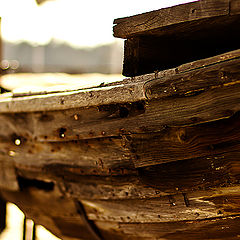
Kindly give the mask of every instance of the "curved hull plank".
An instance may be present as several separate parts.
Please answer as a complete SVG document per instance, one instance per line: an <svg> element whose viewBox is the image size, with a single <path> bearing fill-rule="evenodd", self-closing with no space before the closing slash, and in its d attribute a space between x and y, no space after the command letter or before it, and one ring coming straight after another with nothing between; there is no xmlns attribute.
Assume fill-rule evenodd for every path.
<svg viewBox="0 0 240 240"><path fill-rule="evenodd" d="M135 50L138 65L129 70L125 62L125 69L135 76L116 83L102 84L98 87L63 92L10 94L0 95L0 194L2 198L18 205L27 217L44 226L60 238L72 240L81 239L162 239L166 240L187 239L239 239L240 205L240 56L240 50L227 49L225 54L220 43L217 55L188 63L182 62L168 70L154 71L141 67L146 60ZM116 20L115 36L128 37L128 41L139 41L138 48L144 46L148 49L149 39L170 36L173 30L186 37L190 35L186 29L190 29L192 25L197 27L197 35L205 29L204 25L217 27L218 35L222 20L227 19L224 26L230 24L235 29L239 20L239 4L235 1L219 0L215 1L200 1L186 5L191 14L179 15L175 18L170 17L164 26L155 25L148 31L141 23L134 34L128 19ZM133 21L143 21L149 14L133 17ZM167 9L149 13L166 16ZM145 75L138 76L139 70L143 69ZM182 5L175 8L176 11L186 8ZM147 39L147 45L140 45L142 41ZM124 32L125 23L128 28L129 32ZM204 8L208 9L204 15ZM171 30L166 30L169 25ZM151 33L151 38L146 38Z"/></svg>

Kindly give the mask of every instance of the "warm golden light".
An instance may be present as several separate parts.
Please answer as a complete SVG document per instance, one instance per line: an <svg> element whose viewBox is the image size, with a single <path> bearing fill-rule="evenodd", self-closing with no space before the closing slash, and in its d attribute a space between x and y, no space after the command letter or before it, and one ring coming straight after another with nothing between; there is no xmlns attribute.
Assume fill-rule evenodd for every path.
<svg viewBox="0 0 240 240"><path fill-rule="evenodd" d="M52 39L56 39L60 41L64 41L77 46L92 46L100 44L107 43L114 41L112 34L113 19L120 17L123 17L161 8L179 4L181 3L190 2L189 0L180 0L158 1L155 0L141 1L134 0L130 1L125 0L119 1L104 0L100 1L94 0L83 1L75 0L63 0L47 1L38 6L35 0L0 0L0 15L2 18L2 32L3 38L9 41L28 41L39 44L44 44L48 42Z"/></svg>
<svg viewBox="0 0 240 240"><path fill-rule="evenodd" d="M24 215L19 209L16 205L9 203L7 205L7 227L4 231L0 236L0 240L8 240L21 239L23 227L23 221ZM45 228L41 226L37 226L37 239L40 240L60 240L60 239L56 237L45 229Z"/></svg>

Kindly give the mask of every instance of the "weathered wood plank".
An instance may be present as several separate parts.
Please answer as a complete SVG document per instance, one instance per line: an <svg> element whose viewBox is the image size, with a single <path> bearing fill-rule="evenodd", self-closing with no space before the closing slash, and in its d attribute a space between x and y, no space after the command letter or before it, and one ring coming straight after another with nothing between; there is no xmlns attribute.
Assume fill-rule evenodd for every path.
<svg viewBox="0 0 240 240"><path fill-rule="evenodd" d="M203 26L202 29L198 29L201 25L198 21L198 26L193 26L189 25L185 30L181 28L178 31L184 31L179 33L177 30L165 36L139 36L127 39L125 42L124 54L123 75L130 77L171 68L190 62L224 53L228 51L231 51L239 48L238 41L239 43L240 35L237 31L240 20L240 16L237 20L235 15L232 19L217 19L212 23L202 23Z"/></svg>
<svg viewBox="0 0 240 240"><path fill-rule="evenodd" d="M87 240L92 239L92 235L87 229L85 223L82 218L78 213L73 199L64 198L56 187L51 191L47 191L39 189L32 187L23 188L21 192L16 192L2 191L2 195L9 201L14 203L23 211L27 218L34 220L35 224L43 225L47 229L57 236L62 239L71 239L69 240L83 239Z"/></svg>
<svg viewBox="0 0 240 240"><path fill-rule="evenodd" d="M93 200L95 201L85 200L82 201L84 205L89 218L92 220L101 220L132 223L137 222L141 223L145 222L168 222L192 220L196 220L232 216L239 214L239 185L233 188L229 188L216 189L215 191L195 192L187 194L170 195L168 196L149 199L110 200Z"/></svg>
<svg viewBox="0 0 240 240"><path fill-rule="evenodd" d="M180 192L185 192L187 193L201 189L214 189L215 187L226 186L230 186L239 182L240 163L239 162L239 152L234 152L232 153L210 156L202 158L172 162L167 164L156 165L149 167L138 168L138 176L111 177L110 179L99 177L91 178L87 179L82 177L76 178L80 181L74 181L69 178L64 183L66 186L67 192L73 197L89 200L94 199L141 199L159 197L168 194L176 194Z"/></svg>
<svg viewBox="0 0 240 240"><path fill-rule="evenodd" d="M205 157L194 159L172 162L164 164L156 165L147 167L143 167L138 169L139 173L139 177L142 183L152 187L161 192L175 193L179 191L188 192L194 191L198 189L209 189L214 188L218 186L232 186L230 185L239 182L239 173L240 169L239 156L239 152L231 152L217 155L212 155Z"/></svg>
<svg viewBox="0 0 240 240"><path fill-rule="evenodd" d="M171 202L166 198L145 200L145 203L150 202L147 209L143 201L132 205L129 201L125 201L120 210L122 214L122 219L118 222L113 219L115 216L110 216L109 209L111 213L119 204L119 200L109 203L109 207L105 205L109 202L99 201L95 205L85 201L87 208L89 217L94 218L95 214L100 214L104 220L98 220L94 222L105 239L150 239L154 238L175 239L183 239L181 237L186 236L188 240L192 236L196 239L203 239L207 236L215 236L214 239L234 239L239 230L239 224L238 217L229 213L218 212L218 218L205 219L201 220L201 214L206 214L204 205L216 211L221 206L225 207L233 205L232 211L239 205L239 199L233 197L237 196L233 189L226 189L226 192L232 192L232 195L223 197L230 202L217 203L213 201L219 196L224 196L224 191L217 190L216 193L212 192L213 198L209 199L209 196L205 199L198 200L199 195L188 198L190 206L185 206L183 195L175 196L175 205L170 206ZM65 198L56 190L49 192L32 188L28 188L21 193L3 191L2 193L7 199L15 203L23 210L27 217L33 219L36 223L40 223L61 238L89 239L90 235L86 230L81 218L78 214L73 201ZM176 209L189 215L193 215L194 220L186 221L182 221L164 222L159 221L155 222L151 221L144 223L135 222L128 218L132 213L132 208L128 207L130 203L133 208L138 208L145 213L147 212L147 217L153 216L152 220L155 220L154 213L159 219L164 217L162 210L172 212ZM90 213L96 206L99 211L99 206L104 207L105 211ZM155 206L159 206L155 212L151 208ZM214 235L217 231L221 231L221 235ZM125 205L127 211L122 211ZM196 205L201 207L195 209ZM64 207L64 214L61 212ZM112 219L107 221L108 217ZM139 214L138 218L142 218ZM213 202L214 205L209 204ZM36 208L36 202L38 203Z"/></svg>
<svg viewBox="0 0 240 240"><path fill-rule="evenodd" d="M218 219L232 217L233 218L238 214L239 206L239 186L225 188L220 188L210 191L198 191L188 194L180 194L148 199L136 199L107 201L101 200L96 200L92 201L86 200L82 201L85 207L89 220L108 221L119 223L160 223L186 221L200 222L198 220L210 220L214 218ZM12 192L2 191L2 195L7 199L17 204L25 213L28 217L34 219L36 223L40 222L41 224L46 223L46 217L54 221L47 227L53 231L55 223L59 228L65 220L71 223L78 222L81 226L81 218L78 213L73 199L65 198L55 185L52 190L31 186L27 184L21 184L22 192ZM59 230L55 229L60 236ZM64 214L61 210L65 209ZM67 230L65 228L63 232Z"/></svg>
<svg viewBox="0 0 240 240"><path fill-rule="evenodd" d="M184 239L189 240L195 239L197 240L210 239L221 240L219 239L230 240L239 240L239 224L240 220L239 217L230 217L228 218L218 219L214 219L199 221L188 221L165 223L140 223L142 224L134 223L115 223L103 221L96 221L97 226L101 229L103 236L107 238L110 236L113 238L118 240L127 239L135 240L142 239L152 240L153 239L176 240L180 240ZM111 235L114 228L114 235Z"/></svg>
<svg viewBox="0 0 240 240"><path fill-rule="evenodd" d="M142 85L139 83L138 85L134 84L124 86L122 85L95 88L91 89L79 90L68 92L62 92L50 94L43 95L39 95L20 97L11 98L7 97L8 98L1 97L1 112L23 112L40 111L44 111L60 109L66 109L80 107L87 107L99 105L104 104L111 104L118 103L131 102L138 101L145 98L144 94L142 90ZM121 92L121 95L117 94Z"/></svg>
<svg viewBox="0 0 240 240"><path fill-rule="evenodd" d="M155 187L151 187L144 183L136 176L113 177L104 178L94 177L89 176L88 179L78 177L82 180L81 184L71 181L65 181L64 184L66 191L68 195L75 198L88 200L103 199L107 200L110 199L127 199L148 198L161 196L165 196L169 193L157 189L157 191Z"/></svg>
<svg viewBox="0 0 240 240"><path fill-rule="evenodd" d="M20 145L9 142L1 143L2 154L5 158L14 161L15 167L21 176L34 179L38 179L60 181L64 180L66 191L75 197L81 196L85 199L105 199L154 197L168 193L175 193L177 188L182 191L190 191L194 189L219 186L237 182L239 173L239 113L233 117L220 121L182 128L166 128L162 131L157 133L123 136L125 141L117 138L108 138L62 142L34 142L23 140ZM95 176L90 180L89 175ZM133 162L138 169L134 169ZM108 155L113 151L113 156Z"/></svg>
<svg viewBox="0 0 240 240"><path fill-rule="evenodd" d="M1 134L4 136L15 135L27 138L30 136L35 137L39 137L43 140L71 140L81 138L86 138L112 136L117 136L125 132L141 133L145 129L149 128L149 131L160 131L164 125L189 125L231 116L234 112L239 110L238 106L237 101L238 90L239 60L237 59L229 61L221 60L221 64L215 64L217 60L215 57L212 63L208 58L207 62L208 66L203 68L192 70L187 73L182 73L151 81L145 84L145 90L147 98L160 98L158 102L150 102L144 106L144 102L140 102L135 104L119 104L107 106L75 109L71 109L64 111L60 111L46 112L42 113L38 112L26 114L21 113L12 115L2 114ZM191 121L183 123L169 123L170 116L173 121L179 117L183 122L193 117L197 122ZM203 115L205 119L197 120L196 116L200 104L205 106L203 110L199 115ZM31 101L28 97L23 100L20 105L22 109L26 105L31 106ZM186 98L161 99L169 96L182 95ZM227 99L228 103L233 109L223 107L220 103L225 101ZM66 130L64 139L59 137L61 128ZM187 96L198 93L209 89L210 85L212 89L210 91L204 92L196 96ZM46 103L47 98L40 99L42 106ZM229 54L234 58L238 56L237 52ZM199 67L198 63L204 66L203 60L194 64ZM220 110L219 117L215 112ZM211 114L211 104L214 108ZM190 110L186 117L187 108ZM217 59L224 59L223 55ZM229 84L237 84L234 86L229 86ZM102 92L102 97L105 97L104 92ZM205 112L208 108L210 113ZM225 57L230 56L226 53ZM185 65L184 69L189 68ZM187 107L188 102L191 106ZM207 120L206 116L210 115ZM159 77L157 73L155 77ZM205 98L208 101L204 102ZM35 109L38 105L33 107ZM229 94L233 95L228 97Z"/></svg>
<svg viewBox="0 0 240 240"><path fill-rule="evenodd" d="M20 166L18 168L18 174L25 179L25 178L30 182L35 180L40 181L51 181L58 182L58 184L62 190L68 197L72 198L89 200L100 199L125 199L148 198L161 196L165 196L172 192L176 193L177 192L175 188L165 192L150 186L150 183L144 183L139 179L137 171L134 173L128 175L126 174L119 175L99 176L88 175L88 176L81 175L80 171L76 168L76 171L73 170L66 167L64 168L58 166L58 169L48 168L43 170L39 169L29 168L28 169Z"/></svg>
<svg viewBox="0 0 240 240"><path fill-rule="evenodd" d="M62 111L56 111L44 113L40 113L1 114L0 117L2 123L1 139L8 139L9 142L19 138L22 139L33 139L43 141L64 141L114 136L120 136L124 134L139 133L156 132L161 130L168 126L189 126L231 117L236 112L240 110L239 98L240 84L231 84L227 86L214 88L204 92L199 92L195 95L188 95L181 97L171 98L153 99L146 104L143 102L132 104L103 106L101 107L94 107L87 109L73 109ZM23 122L25 127L23 129Z"/></svg>
<svg viewBox="0 0 240 240"><path fill-rule="evenodd" d="M14 191L20 190L18 185L16 171L13 161L8 157L1 156L0 161L0 188L2 189L6 189Z"/></svg>
<svg viewBox="0 0 240 240"><path fill-rule="evenodd" d="M215 58L216 63L212 58L210 63L208 59L204 60L195 62L188 64L183 65L175 70L181 72L170 78L162 78L149 81L144 85L146 95L148 99L157 98L168 97L168 96L192 94L203 91L220 86L225 86L234 82L238 82L240 72L239 71L240 62L239 61L239 51L235 51L228 54L230 55L223 54ZM230 58L230 61L225 61L225 57ZM194 70L190 70L193 66ZM231 59L236 57L236 59ZM218 63L221 61L219 65Z"/></svg>
<svg viewBox="0 0 240 240"><path fill-rule="evenodd" d="M238 33L238 28L240 21L238 1L209 1L199 1L192 3L177 6L121 19L116 19L116 24L114 27L114 32L116 36L126 38L124 52L124 56L123 75L130 77L171 68L176 67L181 64L204 58L209 57L229 51L237 49L240 36ZM222 11L217 7L224 5ZM207 16L201 16L202 14Z"/></svg>
<svg viewBox="0 0 240 240"><path fill-rule="evenodd" d="M14 134L18 137L22 137L28 139L36 139L40 141L64 141L95 138L118 136L125 134L157 132L162 130L167 126L171 127L178 126L189 126L231 117L235 113L240 110L239 98L240 84L228 84L202 92L198 90L195 94L192 90L189 96L187 93L182 97L153 99L147 103L143 102L139 102L132 104L103 106L86 109L73 109L62 111L47 112L46 114L40 113L12 114L0 115L1 120L5 122L9 126L1 135L8 138ZM24 130L18 119L20 118L29 123L30 129L27 126Z"/></svg>
<svg viewBox="0 0 240 240"><path fill-rule="evenodd" d="M130 149L135 153L135 158L132 157L135 167L141 167L164 163L172 161L177 161L181 160L214 155L222 153L226 153L240 150L240 145L239 112L231 118L190 127L180 128L167 128L158 133L142 134L133 134L128 138L129 140L128 144Z"/></svg>
<svg viewBox="0 0 240 240"><path fill-rule="evenodd" d="M124 169L120 172L109 172L108 176L105 172L105 176L96 172L97 175L86 175L82 172L82 168L57 165L49 165L44 168L36 168L18 164L17 169L18 175L31 182L35 180L51 181L58 182L63 190L69 197L88 200L103 199L137 199L154 198L182 192L187 193L201 189L212 189L223 186L230 186L239 183L240 172L239 151L232 152L214 155L214 154L204 157L178 161L140 168L131 171Z"/></svg>
<svg viewBox="0 0 240 240"><path fill-rule="evenodd" d="M169 8L162 9L138 15L130 17L115 19L114 22L114 36L122 38L128 38L134 35L143 33L143 32L147 31L149 32L156 29L180 23L214 17L228 15L229 11L229 1L227 0L209 1L204 0L195 2L176 6Z"/></svg>
<svg viewBox="0 0 240 240"><path fill-rule="evenodd" d="M38 95L10 98L12 97L1 97L0 106L0 112L4 113L11 112L28 112L62 110L73 108L82 108L119 103L134 102L144 100L146 100L145 92L143 87L146 82L153 80L158 79L160 79L155 81L162 81L171 86L172 81L177 81L178 77L182 76L181 83L186 87L186 91L189 91L188 86L195 90L199 89L198 85L193 83L197 81L201 85L200 89L208 86L209 84L216 87L219 83L225 83L238 80L238 78L234 79L238 73L238 66L239 50L230 52L214 57L182 65L177 68L146 75L123 80L122 82L118 82L117 85L111 85L101 88L80 90L76 91L58 93L54 94ZM202 72L203 74L205 71L209 72L208 80L205 83L204 79L200 79L196 76ZM216 75L216 71L224 72L225 67L226 71L227 77ZM188 74L184 75L185 71L190 71ZM164 93L164 96L169 96L169 94ZM171 94L175 94L175 92L171 92ZM183 72L183 75L178 74ZM153 85L155 84L154 80Z"/></svg>
<svg viewBox="0 0 240 240"><path fill-rule="evenodd" d="M123 237L118 239L128 239L129 235L133 237L137 236L140 230L143 237L148 237L154 236L159 237L165 235L166 240L168 235L176 236L177 233L186 234L192 231L198 232L197 237L202 228L207 223L215 226L215 230L231 223L231 229L227 226L224 237L236 233L236 228L232 229L235 225L233 220L237 219L236 215L232 215L239 205L239 188L226 188L207 193L193 193L193 196L187 195L189 206L186 206L186 196L181 195L136 201L132 204L132 200L124 201L94 201L93 203L88 201L83 201L90 219L98 219L95 223L105 237L108 236L110 240L115 234ZM84 226L81 218L78 214L73 201L65 198L56 190L48 192L30 187L20 193L12 192L2 192L5 198L17 204L24 212L28 217L33 219L37 223L41 223L60 237L68 236L77 238L89 239L89 235ZM183 213L180 218L187 218L187 216L193 220L183 221L177 221L178 218L173 216L179 212ZM174 218L173 222L164 222L165 213L170 214ZM203 215L217 215L218 218L202 219ZM158 226L160 230L150 231L148 230ZM147 222L142 222L143 214L146 216ZM146 232L140 227L149 226ZM169 225L168 231L162 231L162 229ZM136 233L136 224L141 228ZM229 201L218 201L222 197ZM64 214L59 209L65 209ZM133 212L138 209L138 214ZM211 212L205 212L211 208ZM115 215L110 215L113 211ZM123 226L126 231L122 231ZM101 221L105 222L104 226ZM132 230L135 229L135 234Z"/></svg>
<svg viewBox="0 0 240 240"><path fill-rule="evenodd" d="M216 65L220 63L229 61L234 65L235 63L235 61L231 61L232 60L239 59L240 57L240 50L238 49L236 50L221 54L211 57L202 59L192 62L180 65L181 66L177 67L175 71L178 73L182 73L194 70L196 70L207 67L212 65ZM227 66L225 64L223 68ZM220 69L219 69L220 71L222 70Z"/></svg>
<svg viewBox="0 0 240 240"><path fill-rule="evenodd" d="M133 169L134 167L131 161L131 155L132 155L128 149L123 147L124 141L120 138L107 138L84 140L64 142L44 142L29 141L26 139L16 139L8 142L0 141L0 146L2 155L6 156L6 159L9 158L14 162L15 166L26 166L34 168L41 168L63 166L70 168L78 168L78 170L83 175L91 175L106 174L108 175L111 170L113 175L115 170L121 172L121 169ZM17 141L21 141L16 146Z"/></svg>

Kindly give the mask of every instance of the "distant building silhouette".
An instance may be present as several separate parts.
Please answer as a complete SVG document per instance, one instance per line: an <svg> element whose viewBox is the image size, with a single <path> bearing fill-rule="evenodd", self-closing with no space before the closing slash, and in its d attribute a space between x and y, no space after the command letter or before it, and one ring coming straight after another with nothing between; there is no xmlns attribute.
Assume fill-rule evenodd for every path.
<svg viewBox="0 0 240 240"><path fill-rule="evenodd" d="M55 72L78 73L91 73L95 72L102 73L121 73L122 67L123 47L121 42L117 42L92 48L75 48L64 43L57 43L53 40L49 44L41 46L34 46L25 42L17 43L3 42L3 59L10 60L17 60L19 64L18 72Z"/></svg>

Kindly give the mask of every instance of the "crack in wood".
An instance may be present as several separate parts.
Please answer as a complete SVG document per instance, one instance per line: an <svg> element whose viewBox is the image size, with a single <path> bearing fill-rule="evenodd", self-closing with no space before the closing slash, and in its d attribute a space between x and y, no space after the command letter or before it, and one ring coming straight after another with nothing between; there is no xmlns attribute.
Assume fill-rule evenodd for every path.
<svg viewBox="0 0 240 240"><path fill-rule="evenodd" d="M182 193L186 207L189 207L190 205L189 200L187 194L188 193Z"/></svg>
<svg viewBox="0 0 240 240"><path fill-rule="evenodd" d="M77 210L78 214L80 215L82 219L85 224L86 227L90 233L92 237L92 240L103 240L103 239L98 229L94 223L94 222L88 219L86 212L84 208L84 207L80 201L76 200L75 199L75 203Z"/></svg>

